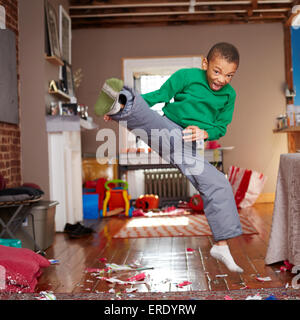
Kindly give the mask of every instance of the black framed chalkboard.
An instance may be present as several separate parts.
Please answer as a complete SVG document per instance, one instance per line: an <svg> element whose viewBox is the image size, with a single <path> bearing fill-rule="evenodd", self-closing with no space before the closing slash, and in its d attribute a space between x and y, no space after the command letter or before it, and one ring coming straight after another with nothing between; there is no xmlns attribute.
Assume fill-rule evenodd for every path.
<svg viewBox="0 0 300 320"><path fill-rule="evenodd" d="M17 124L19 123L18 98L18 93L17 70L16 63L17 59L16 54L16 40L15 33L9 29L0 30L0 122L4 122L8 123Z"/></svg>

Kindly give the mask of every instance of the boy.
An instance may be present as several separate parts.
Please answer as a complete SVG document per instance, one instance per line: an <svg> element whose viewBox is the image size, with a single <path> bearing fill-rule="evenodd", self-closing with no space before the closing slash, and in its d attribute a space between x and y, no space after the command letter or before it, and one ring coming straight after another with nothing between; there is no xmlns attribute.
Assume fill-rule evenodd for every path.
<svg viewBox="0 0 300 320"><path fill-rule="evenodd" d="M204 210L215 241L210 253L213 257L223 262L231 272L244 272L237 264L232 257L226 240L243 234L231 186L223 174L197 153L195 156L195 143L201 139L210 140L216 140L225 135L227 127L232 119L236 94L233 88L229 84L239 65L239 54L236 48L228 43L217 43L210 50L203 62L203 69L194 68L178 70L164 83L160 89L153 92L141 95L136 94L131 88L123 85L123 81L113 78L106 81L101 91L95 106L95 113L100 116L104 116L105 121L112 119L116 121L125 121L129 130L142 129L148 134L145 141L154 150L184 173L198 191L203 199ZM192 147L184 149L184 161L180 162L174 160L179 152L177 147L174 142L177 138L186 143L190 143ZM159 143L155 143L150 139L154 133L153 129L163 130L164 134ZM166 103L163 109L164 117L149 108L159 102ZM166 157L162 146L162 142L166 143L169 148L170 156ZM186 159L195 159L195 166L191 169ZM195 172L195 168L202 168ZM173 97L174 101L170 102Z"/></svg>

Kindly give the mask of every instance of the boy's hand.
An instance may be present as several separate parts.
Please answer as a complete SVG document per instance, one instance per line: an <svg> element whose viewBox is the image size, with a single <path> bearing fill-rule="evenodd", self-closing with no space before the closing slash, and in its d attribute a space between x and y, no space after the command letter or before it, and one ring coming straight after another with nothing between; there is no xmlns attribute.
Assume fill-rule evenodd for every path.
<svg viewBox="0 0 300 320"><path fill-rule="evenodd" d="M108 121L111 120L111 117L107 115L104 115L103 118L106 123Z"/></svg>
<svg viewBox="0 0 300 320"><path fill-rule="evenodd" d="M195 141L208 138L208 133L204 130L199 129L197 126L194 126L193 125L186 127L183 131L184 134L183 139L186 141Z"/></svg>

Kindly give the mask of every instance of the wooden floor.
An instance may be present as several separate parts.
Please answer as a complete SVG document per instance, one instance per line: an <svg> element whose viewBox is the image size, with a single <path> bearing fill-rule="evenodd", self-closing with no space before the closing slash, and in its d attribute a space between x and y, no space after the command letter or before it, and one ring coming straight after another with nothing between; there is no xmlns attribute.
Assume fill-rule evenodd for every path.
<svg viewBox="0 0 300 320"><path fill-rule="evenodd" d="M117 292L124 292L126 288L137 288L137 291L146 292L163 292L193 290L232 290L245 288L267 288L284 287L287 283L291 284L292 276L290 272L278 272L282 263L270 266L265 265L264 260L266 253L272 220L273 204L258 204L250 208L242 209L260 234L244 235L229 241L230 248L235 260L244 270L243 274L232 273L222 264L218 262L209 255L209 251L213 243L213 238L209 236L189 237L174 237L131 239L113 239L112 237L122 226L126 219L121 217L106 218L99 221L91 220L86 221L86 225L93 223L93 227L98 231L82 239L69 239L65 233L56 233L54 244L46 251L48 259L58 259L60 263L46 268L39 281L36 291L47 290L55 292L53 293L106 292L112 288ZM146 274L146 283L132 286L116 285L97 278L97 273L86 273L86 268L104 268L105 264L98 259L106 258L108 263L125 264L138 263L144 267L150 267L154 269L142 271ZM138 272L119 272L101 275L125 280ZM265 277L270 277L273 281L263 282L256 280L256 276ZM184 281L189 281L193 284L180 288L175 285ZM191 253L186 251L188 247L196 250Z"/></svg>

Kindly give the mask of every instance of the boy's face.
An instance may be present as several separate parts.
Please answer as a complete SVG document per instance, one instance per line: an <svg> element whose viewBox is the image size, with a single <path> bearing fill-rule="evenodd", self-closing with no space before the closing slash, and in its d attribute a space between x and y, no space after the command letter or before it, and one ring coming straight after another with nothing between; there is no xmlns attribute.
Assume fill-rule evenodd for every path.
<svg viewBox="0 0 300 320"><path fill-rule="evenodd" d="M206 76L207 74L207 80L210 87L213 91L218 91L231 81L234 75L237 70L237 64L233 62L233 63L228 62L228 61L219 55L216 55L208 62L206 58L204 59L203 64L203 69L207 71Z"/></svg>

